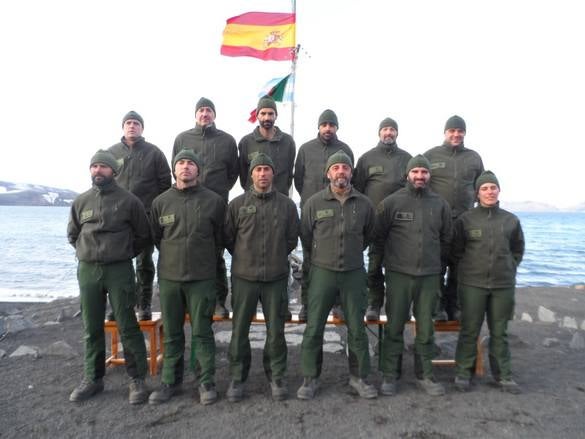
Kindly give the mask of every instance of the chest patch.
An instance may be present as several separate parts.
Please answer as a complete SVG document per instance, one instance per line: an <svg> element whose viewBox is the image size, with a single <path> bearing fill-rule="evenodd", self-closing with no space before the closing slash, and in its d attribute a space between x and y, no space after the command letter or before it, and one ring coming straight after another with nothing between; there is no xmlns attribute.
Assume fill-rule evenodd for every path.
<svg viewBox="0 0 585 439"><path fill-rule="evenodd" d="M414 212L403 212L399 211L395 213L395 215L394 219L398 221L413 221L414 219Z"/></svg>
<svg viewBox="0 0 585 439"><path fill-rule="evenodd" d="M435 163L431 163L430 168L431 170L436 169L444 169L446 166L446 162L433 162Z"/></svg>
<svg viewBox="0 0 585 439"><path fill-rule="evenodd" d="M383 174L384 170L384 168L385 167L377 165L379 166L372 166L368 168L368 175Z"/></svg>
<svg viewBox="0 0 585 439"><path fill-rule="evenodd" d="M325 209L321 210L316 211L316 215L317 219L320 219L332 217L334 216L334 210L332 209Z"/></svg>
<svg viewBox="0 0 585 439"><path fill-rule="evenodd" d="M468 233L470 239L481 239L482 237L482 230L480 229L470 229Z"/></svg>
<svg viewBox="0 0 585 439"><path fill-rule="evenodd" d="M243 216L251 215L256 213L257 211L256 206L252 205L248 206L243 206L239 208L239 214Z"/></svg>
<svg viewBox="0 0 585 439"><path fill-rule="evenodd" d="M93 217L93 210L91 209L87 210L85 210L81 212L80 218L80 222L84 222Z"/></svg>
<svg viewBox="0 0 585 439"><path fill-rule="evenodd" d="M170 215L165 215L160 217L159 220L160 224L163 225L169 225L174 223L175 221L175 214L168 214Z"/></svg>

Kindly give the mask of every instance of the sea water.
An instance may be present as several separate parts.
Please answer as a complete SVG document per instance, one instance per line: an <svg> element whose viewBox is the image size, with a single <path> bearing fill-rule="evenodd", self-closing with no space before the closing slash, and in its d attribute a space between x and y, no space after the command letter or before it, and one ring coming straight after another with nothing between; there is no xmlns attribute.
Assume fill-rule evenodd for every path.
<svg viewBox="0 0 585 439"><path fill-rule="evenodd" d="M47 301L57 298L78 296L75 253L73 247L67 242L66 233L69 207L44 207L0 206L0 301ZM566 286L585 282L585 213L552 212L548 213L517 213L522 223L526 241L526 252L517 277L518 286ZM230 258L226 251L226 261L229 269ZM299 245L297 255L301 254Z"/></svg>

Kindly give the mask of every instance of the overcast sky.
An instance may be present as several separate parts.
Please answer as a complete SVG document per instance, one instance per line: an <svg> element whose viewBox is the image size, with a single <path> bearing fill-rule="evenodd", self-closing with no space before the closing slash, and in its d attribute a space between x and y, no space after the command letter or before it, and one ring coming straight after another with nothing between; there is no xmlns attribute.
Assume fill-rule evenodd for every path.
<svg viewBox="0 0 585 439"><path fill-rule="evenodd" d="M582 52L585 31L578 1L560 0L554 1L457 1L299 0L297 4L297 42L303 46L298 60L294 136L298 146L316 136L318 115L327 107L335 110L339 118L339 138L349 144L357 157L376 145L378 122L390 115L399 123L398 145L415 155L442 143L445 119L457 113L467 121L466 145L482 154L485 166L499 176L504 201L534 200L564 207L585 201L582 179L585 154L581 131L585 114L585 70ZM145 139L159 146L169 158L175 135L194 126L194 104L204 95L216 103L218 127L231 133L237 141L255 127L247 121L249 111L255 107L261 86L273 77L286 75L291 68L288 62L267 62L247 57L229 58L219 54L225 19L249 11L291 11L289 0L141 1L18 0L0 2L0 106L1 140L0 180L41 184L80 191L90 187L88 160L97 149L109 147L121 138L121 118L130 109L138 111L145 119ZM278 126L290 133L290 105L279 105Z"/></svg>

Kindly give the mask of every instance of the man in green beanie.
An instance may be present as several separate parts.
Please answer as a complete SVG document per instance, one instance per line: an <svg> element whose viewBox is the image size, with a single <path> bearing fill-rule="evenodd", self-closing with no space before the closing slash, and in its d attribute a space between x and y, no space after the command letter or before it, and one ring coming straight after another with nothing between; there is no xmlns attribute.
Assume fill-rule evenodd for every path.
<svg viewBox="0 0 585 439"><path fill-rule="evenodd" d="M215 124L216 114L215 104L209 99L202 96L197 102L195 108L195 127L181 133L176 137L173 148L173 160L177 153L186 148L193 150L200 158L204 166L200 171L199 180L200 184L221 196L227 205L229 197L229 191L233 188L238 176L238 154L235 139L229 134L217 128ZM218 317L227 318L229 314L225 304L228 293L227 271L222 250L218 255L216 284L217 302L215 312Z"/></svg>
<svg viewBox="0 0 585 439"><path fill-rule="evenodd" d="M391 396L397 394L397 382L401 376L404 347L403 333L405 324L409 320L411 307L416 321L416 333L414 345L415 373L418 387L430 395L439 396L445 393L444 387L434 379L432 361L434 353L434 326L432 317L438 294L442 263L448 256L451 233L451 212L447 202L429 188L431 177L429 161L423 155L417 155L407 163L407 185L385 198L379 205L377 211L374 249L376 254L384 263L386 283L392 287L392 293L386 296L386 313L388 321L381 347L380 368L383 374L381 394Z"/></svg>
<svg viewBox="0 0 585 439"><path fill-rule="evenodd" d="M362 398L377 398L377 389L366 381L370 373L370 362L368 341L363 320L367 302L366 291L366 274L364 270L363 252L370 242L374 228L374 209L369 199L351 186L352 160L345 152L339 151L328 158L324 173L330 182L329 186L310 197L303 206L301 224L301 241L310 266L310 280L308 288L308 305L310 309L301 347L301 363L304 382L297 392L298 399L312 399L318 389L323 357L323 334L328 314L334 304L336 297L340 296L347 326L350 376L349 384Z"/></svg>
<svg viewBox="0 0 585 439"><path fill-rule="evenodd" d="M109 151L100 150L90 160L90 172L93 185L91 189L78 196L72 204L67 231L68 242L75 248L78 265L77 275L79 284L81 309L84 329L85 356L84 377L81 383L71 394L69 400L75 402L83 401L103 391L104 387L103 378L105 374L105 345L104 322L106 298L109 297L123 345L127 372L131 379L129 390L129 402L134 405L146 402L149 393L143 381L147 370L145 343L133 310L134 305L135 275L132 260L152 243L148 219L142 202L134 195L119 186L115 179L119 169L117 160Z"/></svg>
<svg viewBox="0 0 585 439"><path fill-rule="evenodd" d="M216 300L215 287L217 256L221 248L223 224L226 206L221 196L199 184L198 177L203 165L201 159L190 149L183 149L176 154L173 161L173 171L176 183L153 201L152 214L154 241L159 251L159 269L160 299L164 330L164 349L160 388L151 394L149 403L156 404L164 403L181 390L183 378L185 341L184 334L185 313L189 314L191 330L191 358L193 367L198 369L200 402L205 405L215 402L217 398L215 383L215 342L212 326L212 319Z"/></svg>
<svg viewBox="0 0 585 439"><path fill-rule="evenodd" d="M339 125L338 118L334 111L327 109L320 116L318 120L318 134L316 138L303 144L300 148L295 162L294 179L294 185L300 196L300 205L302 210L305 203L311 196L329 186L329 182L323 171L330 156L337 152L342 151L348 155L353 163L354 159L353 153L350 147L338 139L337 132ZM307 319L307 295L309 267L306 261L307 256L303 250L303 262L302 269L303 275L301 285L301 309L299 313L299 319L303 321ZM334 307L334 313L339 314L338 307Z"/></svg>
<svg viewBox="0 0 585 439"><path fill-rule="evenodd" d="M444 143L427 151L424 155L430 161L433 177L430 183L431 189L447 201L451 209L453 222L465 211L473 207L475 199L474 183L484 169L481 157L478 153L464 146L464 140L466 133L466 123L460 116L454 115L447 120L444 129ZM439 320L458 320L460 316L457 295L456 267L446 260L446 264L443 268L443 274L447 274L445 279L440 280L442 293L439 314L435 317Z"/></svg>
<svg viewBox="0 0 585 439"><path fill-rule="evenodd" d="M167 160L163 152L153 144L146 142L143 136L144 124L143 118L136 111L129 111L123 118L122 124L123 136L120 142L110 147L109 150L114 156L120 165L120 170L116 177L117 182L120 186L136 195L142 202L149 217L151 205L154 198L169 188L171 184L171 174ZM137 294L136 295L139 320L150 320L155 268L152 256L155 246L150 245L136 257Z"/></svg>
<svg viewBox="0 0 585 439"><path fill-rule="evenodd" d="M507 332L508 321L513 318L516 272L524 254L525 242L519 218L499 207L500 186L497 177L490 171L485 171L477 178L475 186L478 202L478 206L461 214L455 223L452 250L452 257L458 269L458 289L461 306L461 326L456 353L456 370L455 387L462 392L470 390L476 359L476 342L485 317L487 318L489 333L489 357L492 375L503 392L520 393L520 388L512 378L510 354Z"/></svg>
<svg viewBox="0 0 585 439"><path fill-rule="evenodd" d="M397 122L388 116L380 122L378 132L379 140L378 145L362 155L357 163L353 179L353 184L355 188L370 198L375 208L384 198L405 186L406 165L412 156L397 146L398 128ZM382 270L382 262L376 258L371 245L368 254L368 307L366 313L366 320L375 321L379 319L381 308L384 302L385 291L384 284L384 276ZM389 290L390 286L388 284L385 288Z"/></svg>
<svg viewBox="0 0 585 439"><path fill-rule="evenodd" d="M251 364L251 352L249 336L250 324L260 299L266 323L266 339L264 348L263 363L266 376L270 382L273 400L283 400L289 395L286 381L287 351L284 329L288 308L288 296L287 291L289 267L288 256L297 245L299 229L299 220L296 206L293 201L274 187L275 165L269 155L260 152L251 160L250 169L252 184L246 192L229 203L224 230L225 245L232 256L231 270L233 318L232 335L228 353L231 381L226 395L230 402L240 401L244 395L244 384L248 377Z"/></svg>
<svg viewBox="0 0 585 439"><path fill-rule="evenodd" d="M240 161L240 184L245 191L249 189L252 184L250 170L251 162L260 152L268 155L273 161L275 170L273 184L276 190L288 197L293 179L293 169L296 151L295 142L291 136L283 132L275 124L278 115L276 103L272 97L264 96L258 101L256 112L258 125L253 131L242 138L238 145Z"/></svg>

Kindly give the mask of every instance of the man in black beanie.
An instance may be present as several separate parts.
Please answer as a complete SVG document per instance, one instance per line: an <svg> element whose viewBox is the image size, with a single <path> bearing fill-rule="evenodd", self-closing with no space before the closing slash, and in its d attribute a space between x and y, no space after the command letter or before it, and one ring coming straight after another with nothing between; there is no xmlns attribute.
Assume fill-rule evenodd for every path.
<svg viewBox="0 0 585 439"><path fill-rule="evenodd" d="M339 125L337 116L333 110L327 109L318 118L318 134L316 138L307 142L300 147L295 163L294 178L294 185L301 198L300 204L301 209L309 198L329 185L329 181L323 171L329 158L334 154L340 151L345 152L354 164L354 156L350 147L338 139L337 132ZM307 256L303 250L303 264L302 269L303 275L301 285L301 301L302 307L299 313L299 319L303 321L307 319L307 297L309 266L305 261ZM338 304L333 310L334 315L342 316Z"/></svg>
<svg viewBox="0 0 585 439"><path fill-rule="evenodd" d="M149 217L152 201L160 194L168 189L171 184L171 177L170 168L163 152L156 146L145 141L142 135L144 128L144 120L136 111L129 111L122 119L123 136L119 142L108 149L120 164L120 171L116 177L117 182L120 186L136 195L142 202ZM154 251L154 245L149 245L136 258L137 295L136 295L139 320L151 320L151 306L155 273L155 268L152 256Z"/></svg>
<svg viewBox="0 0 585 439"><path fill-rule="evenodd" d="M424 155L429 160L433 177L430 182L430 188L437 193L447 201L451 209L453 221L466 211L474 206L475 196L475 182L484 170L482 159L478 153L464 146L464 138L466 134L466 123L460 116L454 115L447 120L444 129L444 143L427 151ZM451 264L443 269L447 274L445 281L441 281L441 288L442 294L439 314L435 317L439 320L459 320L460 315L457 297L457 289L456 268Z"/></svg>
<svg viewBox="0 0 585 439"><path fill-rule="evenodd" d="M397 122L388 116L380 122L378 132L379 140L378 145L362 155L357 163L353 178L353 185L359 191L368 196L375 208L386 197L401 188L405 185L406 166L412 155L397 146L398 128ZM372 246L368 252L368 307L366 313L366 319L370 321L378 320L385 296L384 279L382 268L382 262L375 257ZM387 284L386 289L390 289Z"/></svg>
<svg viewBox="0 0 585 439"><path fill-rule="evenodd" d="M195 108L195 127L181 133L176 137L173 148L173 159L182 150L186 148L193 150L204 163L199 178L200 184L220 195L227 205L229 194L238 177L238 154L235 139L229 134L217 128L215 124L216 114L215 104L209 99L202 96L197 102ZM222 251L218 254L216 287L217 299L215 315L224 318L228 317L229 313L225 305L228 292L227 271Z"/></svg>

